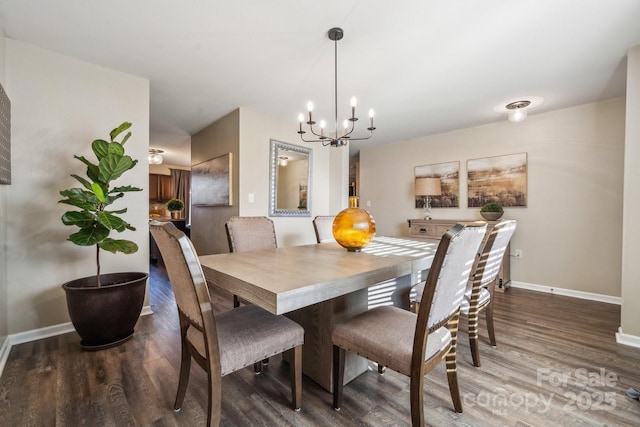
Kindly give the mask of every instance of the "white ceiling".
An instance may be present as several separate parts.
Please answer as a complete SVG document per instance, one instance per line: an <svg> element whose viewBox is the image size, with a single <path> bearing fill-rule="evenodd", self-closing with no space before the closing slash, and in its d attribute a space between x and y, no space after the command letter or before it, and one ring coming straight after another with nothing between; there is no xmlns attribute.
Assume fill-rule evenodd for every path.
<svg viewBox="0 0 640 427"><path fill-rule="evenodd" d="M390 143L506 119L493 109L497 104L531 95L545 99L531 114L622 96L625 92L626 50L640 42L640 0L402 0L268 0L133 0L88 1L84 0L0 0L0 24L8 37L151 80L151 147L166 149L166 163L189 165L189 155L175 156L177 152L189 153L188 137L240 106L292 122L291 142L296 142L297 116L311 99L317 105L315 117L333 118L333 44L325 34L333 26L343 27L346 37L338 43L339 115L347 116L350 96L358 96L361 125L365 125L369 107L376 109L376 132L370 141L350 143L352 152L365 144Z"/></svg>

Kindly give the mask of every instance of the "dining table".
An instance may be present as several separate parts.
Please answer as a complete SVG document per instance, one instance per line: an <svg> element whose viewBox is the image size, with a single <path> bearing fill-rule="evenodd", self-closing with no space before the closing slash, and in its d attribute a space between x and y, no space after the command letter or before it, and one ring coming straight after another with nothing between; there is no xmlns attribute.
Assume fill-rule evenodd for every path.
<svg viewBox="0 0 640 427"><path fill-rule="evenodd" d="M438 242L412 238L379 236L374 238L367 246L356 252L348 251L336 243L332 242L235 253L226 253L200 256L199 260L209 286L216 286L238 296L241 300L257 305L274 314L287 316L302 325L305 330L305 343L303 349L303 373L327 390L332 391L332 344L331 337L334 325L344 319L380 305L392 305L408 309L410 291L412 286L424 280L434 258ZM345 365L345 384L367 370L368 362L359 356L349 353Z"/></svg>

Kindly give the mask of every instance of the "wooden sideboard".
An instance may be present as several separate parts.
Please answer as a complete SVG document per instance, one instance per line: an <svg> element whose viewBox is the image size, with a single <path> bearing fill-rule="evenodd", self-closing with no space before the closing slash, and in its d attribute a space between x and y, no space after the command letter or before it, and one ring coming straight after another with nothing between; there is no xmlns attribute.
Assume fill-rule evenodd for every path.
<svg viewBox="0 0 640 427"><path fill-rule="evenodd" d="M409 219L408 221L410 238L423 238L429 240L438 240L452 227L457 223L473 222L473 220L437 219L426 220L424 219ZM508 246L504 256L500 271L498 275L496 290L503 291L509 288L511 280L510 275L510 247ZM490 230L498 221L486 221Z"/></svg>

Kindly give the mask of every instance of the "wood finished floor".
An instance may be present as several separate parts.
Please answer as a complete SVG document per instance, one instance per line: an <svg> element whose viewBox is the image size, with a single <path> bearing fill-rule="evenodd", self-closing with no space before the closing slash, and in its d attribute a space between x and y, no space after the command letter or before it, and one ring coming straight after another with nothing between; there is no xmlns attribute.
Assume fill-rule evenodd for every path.
<svg viewBox="0 0 640 427"><path fill-rule="evenodd" d="M461 326L458 355L459 383L463 399L464 414L454 414L443 364L425 377L425 412L428 426L640 426L640 403L627 398L624 392L631 386L640 387L640 350L614 343L620 315L618 306L511 288L507 293L497 293L495 317L498 347L490 348L482 322L481 368L472 367L464 317ZM0 426L204 426L207 390L205 375L194 362L185 402L180 413L172 410L177 381L180 355L177 316L172 293L161 265L151 268L150 300L155 314L139 319L134 338L120 347L93 353L80 351L78 335L72 333L14 346L0 380ZM300 412L291 411L288 365L276 358L258 377L250 367L223 378L222 425L229 426L403 426L410 424L409 379L390 371L380 377L375 366L345 387L342 411L331 409L331 395L306 378L303 384L303 406ZM232 303L229 294L211 292L216 312L231 309Z"/></svg>

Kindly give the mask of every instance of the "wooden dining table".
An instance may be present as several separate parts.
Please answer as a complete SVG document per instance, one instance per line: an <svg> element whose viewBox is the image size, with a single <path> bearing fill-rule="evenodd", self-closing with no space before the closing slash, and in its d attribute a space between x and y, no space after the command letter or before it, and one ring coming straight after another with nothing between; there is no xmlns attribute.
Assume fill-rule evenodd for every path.
<svg viewBox="0 0 640 427"><path fill-rule="evenodd" d="M409 294L411 286L425 279L425 270L430 269L438 242L398 237L377 237L359 252L350 252L335 243L325 243L246 252L205 255L199 257L206 279L210 286L216 286L236 295L242 300L255 304L276 315L284 314L302 325L305 330L305 343L303 349L303 373L328 390L332 391L332 348L331 335L335 323L379 305L393 305L409 309ZM350 353L345 363L345 384L367 370L367 360Z"/></svg>

